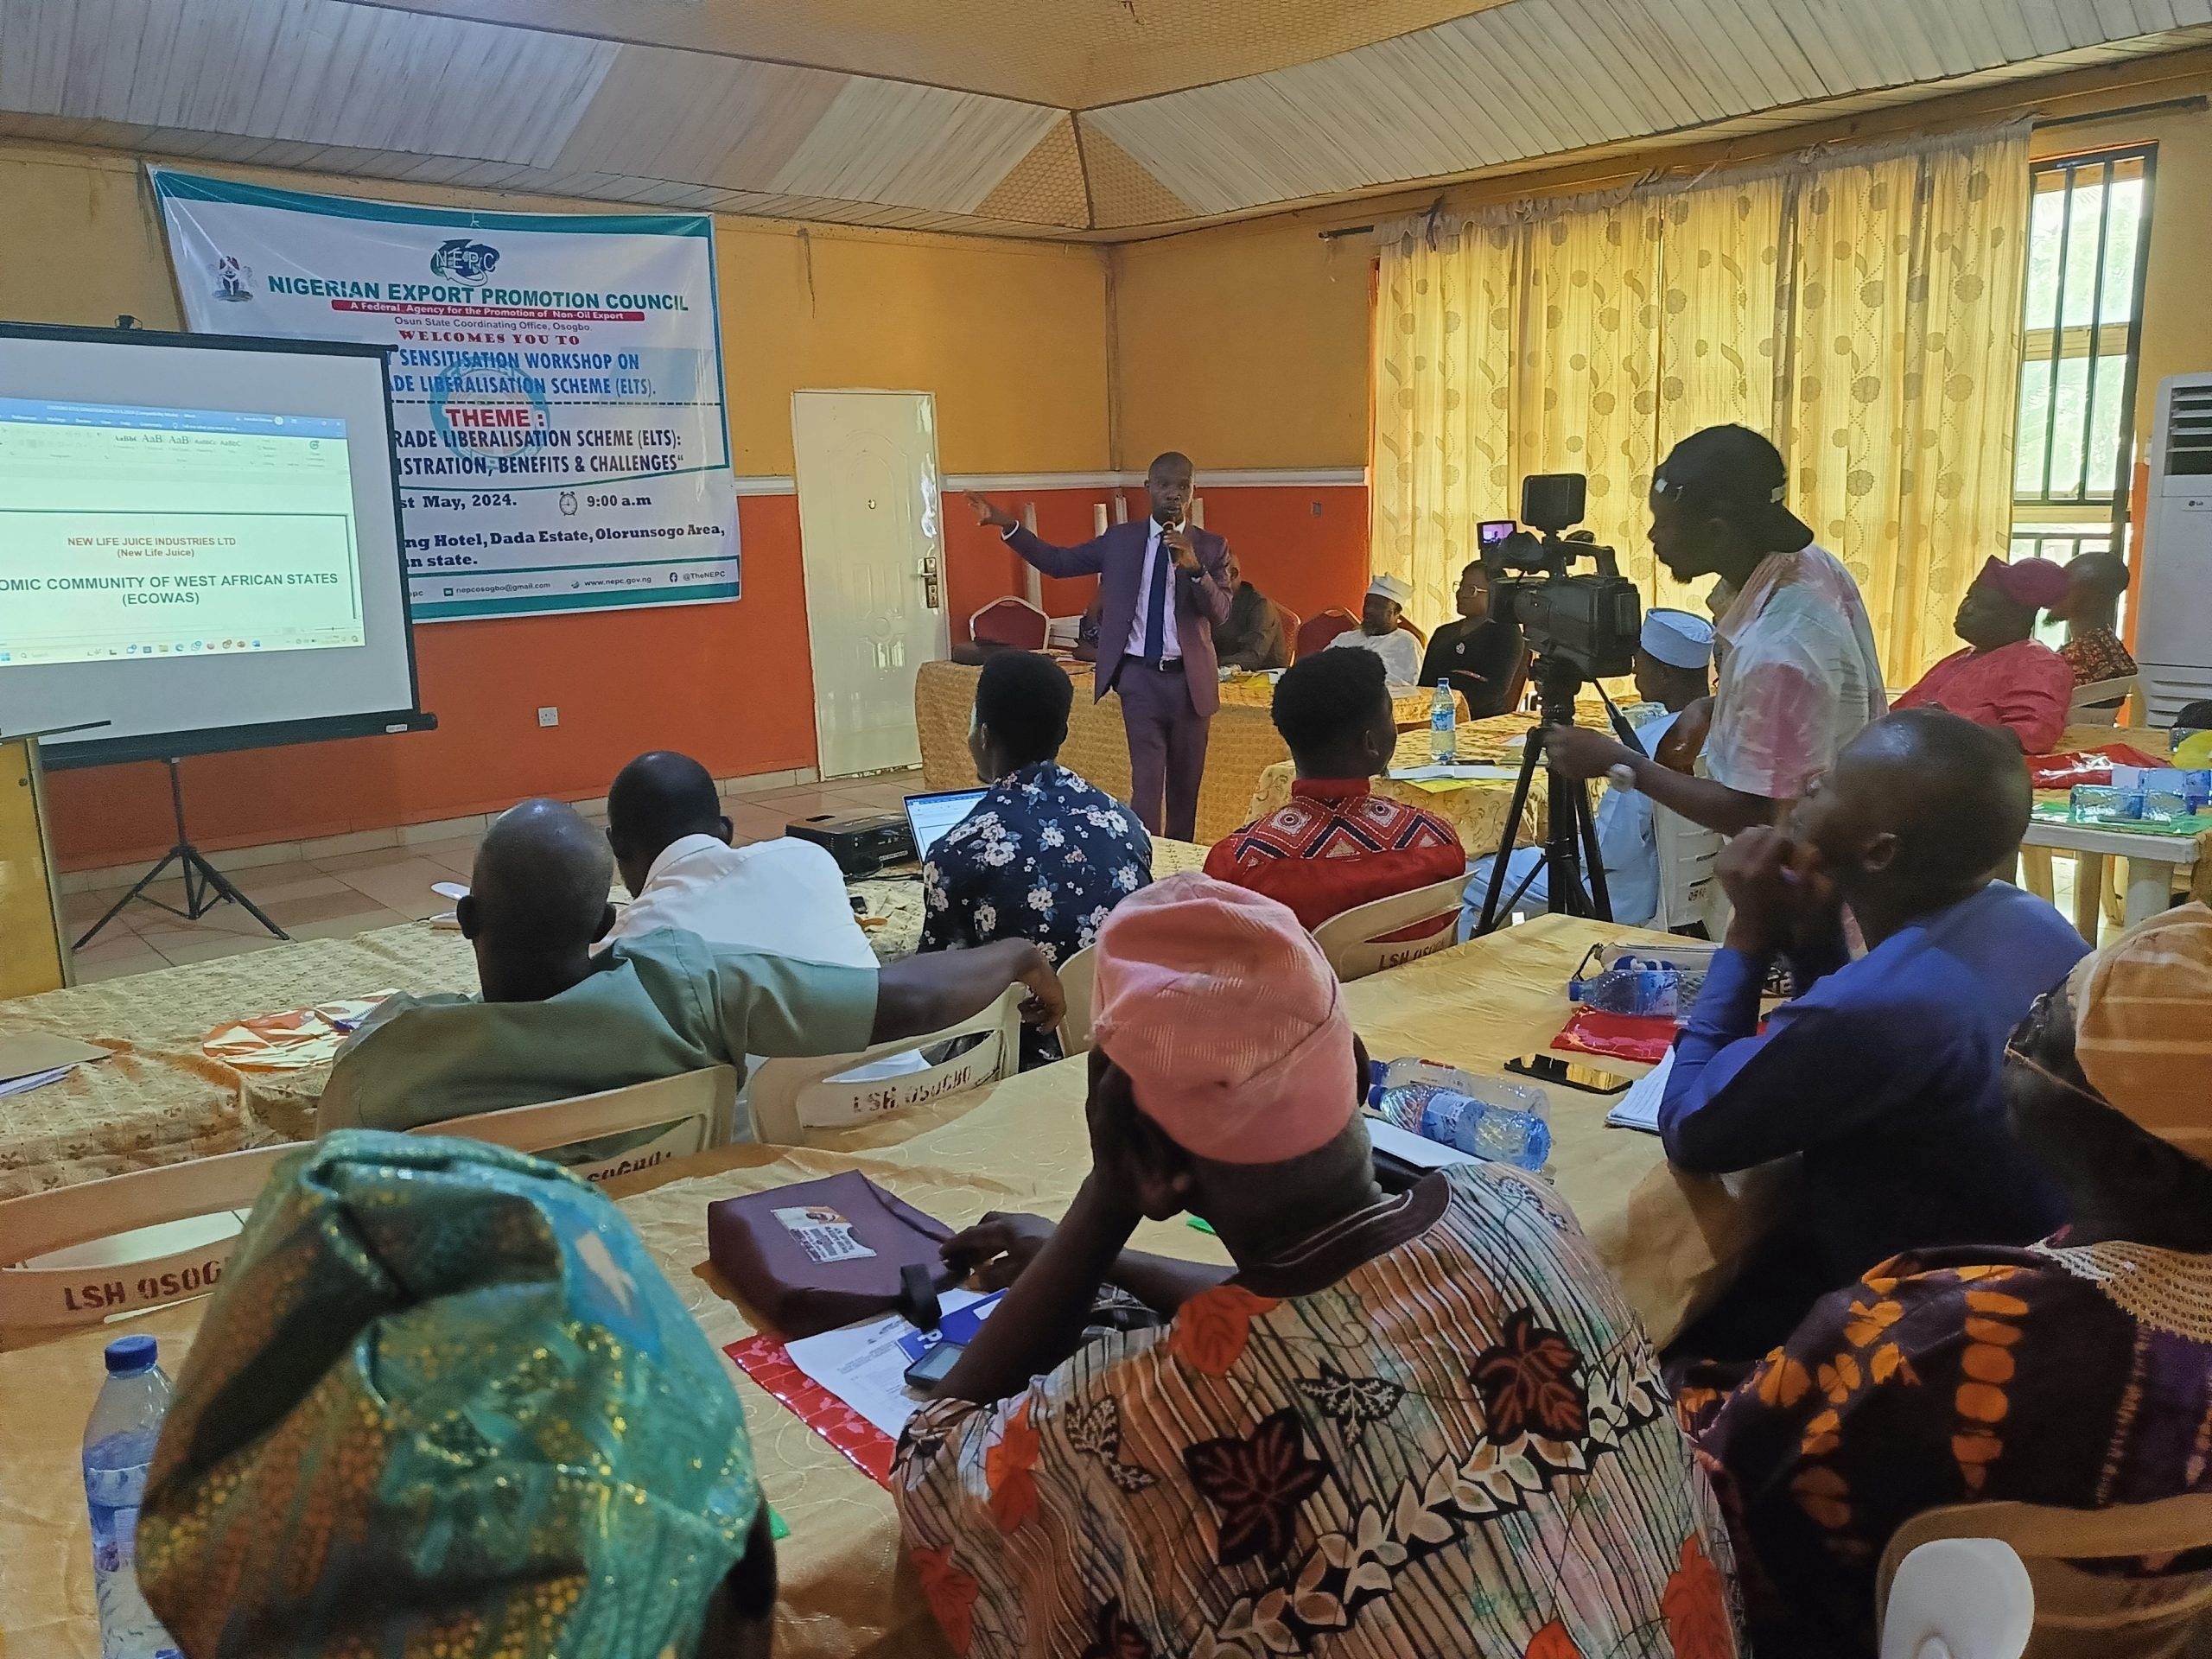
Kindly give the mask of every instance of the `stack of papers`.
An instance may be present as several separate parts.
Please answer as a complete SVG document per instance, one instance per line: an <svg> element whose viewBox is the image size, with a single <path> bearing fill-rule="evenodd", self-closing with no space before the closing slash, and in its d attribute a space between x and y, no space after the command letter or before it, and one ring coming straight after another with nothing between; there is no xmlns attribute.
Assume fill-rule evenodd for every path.
<svg viewBox="0 0 2212 1659"><path fill-rule="evenodd" d="M0 1037L0 1097L23 1093L65 1077L78 1064L110 1058L111 1051L77 1039L53 1034L35 1033Z"/></svg>
<svg viewBox="0 0 2212 1659"><path fill-rule="evenodd" d="M1660 1133L1659 1113L1675 1052L1671 1048L1648 1075L1634 1083L1607 1115L1608 1126L1630 1128L1654 1134Z"/></svg>
<svg viewBox="0 0 2212 1659"><path fill-rule="evenodd" d="M895 1314L789 1342L788 1357L803 1373L894 1441L925 1401L905 1385L905 1372L931 1344L904 1318ZM986 1294L956 1288L942 1294L940 1302L944 1333L957 1341L972 1338L975 1327L995 1307L1004 1292Z"/></svg>

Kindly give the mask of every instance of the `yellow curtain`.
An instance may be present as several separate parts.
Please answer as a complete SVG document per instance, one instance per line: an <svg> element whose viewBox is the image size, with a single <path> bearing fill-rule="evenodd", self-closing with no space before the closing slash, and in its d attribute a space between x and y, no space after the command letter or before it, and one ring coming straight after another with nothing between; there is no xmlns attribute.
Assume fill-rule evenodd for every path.
<svg viewBox="0 0 2212 1659"><path fill-rule="evenodd" d="M1671 582L1649 556L1644 505L1652 468L1675 441L1710 423L1737 421L1771 435L1791 467L1792 505L1861 582L1891 683L1904 685L1953 646L1950 616L1983 556L2007 547L2028 201L2027 126L2018 124L1888 150L1835 151L1788 165L1620 193L1495 209L1464 220L1408 220L1384 238L1376 337L1372 561L1414 583L1417 618L1442 618L1480 519L1514 514L1521 479L1532 473L1576 470L1590 474L1588 529L1617 549L1649 602L1700 608L1704 596Z"/></svg>
<svg viewBox="0 0 2212 1659"><path fill-rule="evenodd" d="M1508 402L1523 289L1519 237L1506 225L1465 222L1439 232L1425 223L1405 226L1386 253L1381 275L1375 367L1370 530L1374 570L1400 575L1414 588L1409 613L1417 619L1448 619L1459 569L1472 557L1478 523L1505 515L1497 508L1510 487Z"/></svg>

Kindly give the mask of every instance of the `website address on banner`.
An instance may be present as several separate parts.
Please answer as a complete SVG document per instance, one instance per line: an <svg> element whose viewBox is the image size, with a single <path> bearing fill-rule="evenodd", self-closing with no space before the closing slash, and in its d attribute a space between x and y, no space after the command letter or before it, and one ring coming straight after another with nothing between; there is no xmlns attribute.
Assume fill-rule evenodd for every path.
<svg viewBox="0 0 2212 1659"><path fill-rule="evenodd" d="M419 316L490 319L520 319L546 321L644 321L647 314L642 310L568 309L416 303L359 300L335 300L329 302L333 311Z"/></svg>

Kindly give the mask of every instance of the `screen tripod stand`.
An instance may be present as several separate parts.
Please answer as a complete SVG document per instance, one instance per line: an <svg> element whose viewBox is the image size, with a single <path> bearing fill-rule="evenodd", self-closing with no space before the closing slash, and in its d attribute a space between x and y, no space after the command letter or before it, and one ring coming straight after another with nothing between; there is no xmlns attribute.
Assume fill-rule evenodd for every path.
<svg viewBox="0 0 2212 1659"><path fill-rule="evenodd" d="M1538 690L1540 724L1529 732L1498 849L1491 857L1490 877L1474 938L1487 935L1508 917L1540 869L1545 874L1551 912L1611 921L1612 912L1588 789L1580 781L1567 778L1546 759L1545 734L1549 728L1574 725L1574 703L1586 678L1573 664L1539 658L1531 671ZM1548 824L1542 857L1508 897L1503 890L1511 850L1517 842L1535 772L1541 763L1548 771Z"/></svg>
<svg viewBox="0 0 2212 1659"><path fill-rule="evenodd" d="M278 940L289 940L289 936L267 916L190 842L186 825L178 761L172 758L166 760L176 840L171 849L75 942L73 949L81 950L136 899L194 922L226 901L236 903ZM178 865L183 880L185 907L181 910L146 891L175 863Z"/></svg>

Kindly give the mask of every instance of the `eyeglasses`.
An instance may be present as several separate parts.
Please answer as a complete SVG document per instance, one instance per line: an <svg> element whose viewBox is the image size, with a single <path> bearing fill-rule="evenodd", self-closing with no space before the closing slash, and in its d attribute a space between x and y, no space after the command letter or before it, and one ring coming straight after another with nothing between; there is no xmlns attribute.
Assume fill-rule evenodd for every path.
<svg viewBox="0 0 2212 1659"><path fill-rule="evenodd" d="M2005 1045L2005 1058L2007 1062L2017 1064L2055 1085L2101 1107L2109 1107L2102 1096L2086 1084L2060 1074L2030 1053L2029 1047L2040 1042L2055 1025L2062 987L2056 987L2037 997Z"/></svg>

